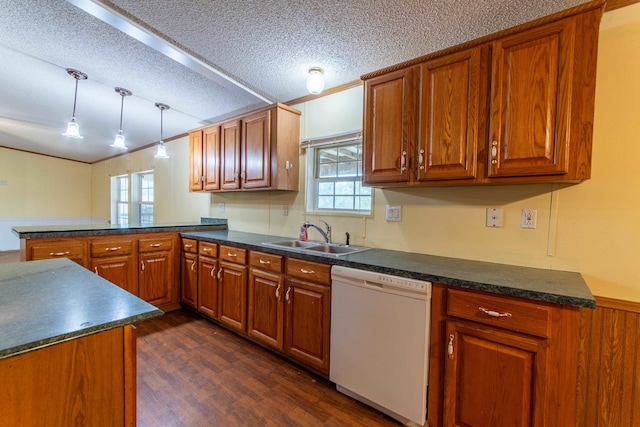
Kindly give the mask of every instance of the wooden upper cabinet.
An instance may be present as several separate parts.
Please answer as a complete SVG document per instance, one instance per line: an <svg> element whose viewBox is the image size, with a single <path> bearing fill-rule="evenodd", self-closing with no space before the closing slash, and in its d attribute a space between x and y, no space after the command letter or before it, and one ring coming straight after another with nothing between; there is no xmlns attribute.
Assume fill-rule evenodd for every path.
<svg viewBox="0 0 640 427"><path fill-rule="evenodd" d="M427 186L551 182L577 182L590 178L598 36L603 2L591 2L538 20L362 76L364 81L363 180L364 185L384 187L419 185Z"/></svg>
<svg viewBox="0 0 640 427"><path fill-rule="evenodd" d="M419 66L420 74L420 82L419 139L417 156L416 175L418 181L431 180L475 178L476 174L476 156L479 138L479 123L481 110L481 98L483 79L481 54L487 48L477 47L424 62Z"/></svg>
<svg viewBox="0 0 640 427"><path fill-rule="evenodd" d="M240 120L232 120L221 125L221 156L220 183L221 189L231 190L240 189L240 175L241 145L241 124Z"/></svg>
<svg viewBox="0 0 640 427"><path fill-rule="evenodd" d="M414 74L414 68L406 68L364 81L364 99L363 162L363 183L367 185L376 185L386 183L405 183L409 181L409 158L415 135Z"/></svg>
<svg viewBox="0 0 640 427"><path fill-rule="evenodd" d="M271 155L271 111L266 110L247 117L243 120L242 145L242 170L241 175L242 183L242 187L248 189L270 187L271 167L270 161Z"/></svg>
<svg viewBox="0 0 640 427"><path fill-rule="evenodd" d="M202 183L203 189L205 191L219 190L220 186L220 126L212 126L203 130L203 140L202 144L203 150L203 165L204 175Z"/></svg>
<svg viewBox="0 0 640 427"><path fill-rule="evenodd" d="M492 84L489 162L489 176L515 176L564 174L569 171L569 153L572 135L570 131L571 96L575 34L575 19L565 19L493 42Z"/></svg>
<svg viewBox="0 0 640 427"><path fill-rule="evenodd" d="M189 191L201 191L203 188L203 130L200 130L189 132L189 187Z"/></svg>
<svg viewBox="0 0 640 427"><path fill-rule="evenodd" d="M277 105L255 111L200 130L195 130L190 133L190 143L197 147L196 137L200 137L202 153L197 153L196 148L192 148L190 172L191 178L190 191L197 191L298 190L299 178L300 112L282 104ZM198 173L197 158L202 158L199 172Z"/></svg>

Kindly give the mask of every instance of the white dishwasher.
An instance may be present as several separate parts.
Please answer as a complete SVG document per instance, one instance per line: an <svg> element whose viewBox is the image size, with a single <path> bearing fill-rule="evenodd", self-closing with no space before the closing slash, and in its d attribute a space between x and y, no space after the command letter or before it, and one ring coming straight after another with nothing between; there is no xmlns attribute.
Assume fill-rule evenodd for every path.
<svg viewBox="0 0 640 427"><path fill-rule="evenodd" d="M431 283L427 282L339 266L332 266L330 380L336 384L337 390L372 406L407 425L425 425L428 365Z"/></svg>

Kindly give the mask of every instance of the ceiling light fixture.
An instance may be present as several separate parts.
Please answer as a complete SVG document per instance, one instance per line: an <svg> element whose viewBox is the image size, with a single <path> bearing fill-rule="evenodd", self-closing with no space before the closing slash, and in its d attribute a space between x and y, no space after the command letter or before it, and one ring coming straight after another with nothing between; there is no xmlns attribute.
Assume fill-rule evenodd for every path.
<svg viewBox="0 0 640 427"><path fill-rule="evenodd" d="M120 123L118 132L116 135L114 141L110 146L115 148L124 149L126 150L127 148L125 144L125 138L123 134L122 126L123 114L123 108L124 100L125 96L131 96L132 92L124 88L116 87L115 90L117 93L121 95L121 102Z"/></svg>
<svg viewBox="0 0 640 427"><path fill-rule="evenodd" d="M309 69L309 73L307 79L306 84L308 91L312 94L319 94L323 91L324 87L324 80L323 76L324 72L321 68L317 67L313 67Z"/></svg>
<svg viewBox="0 0 640 427"><path fill-rule="evenodd" d="M166 159L170 157L167 154L163 139L163 114L164 110L170 109L170 106L162 103L156 102L155 106L160 109L161 113L160 134L160 140L157 149L157 151L154 157L157 158Z"/></svg>
<svg viewBox="0 0 640 427"><path fill-rule="evenodd" d="M76 106L78 86L78 80L85 80L88 78L87 74L77 70L68 68L66 70L69 75L76 79L75 90L74 98L73 111L71 119L68 123L66 132L62 134L64 136L79 139L83 138L79 132L79 127L76 121Z"/></svg>

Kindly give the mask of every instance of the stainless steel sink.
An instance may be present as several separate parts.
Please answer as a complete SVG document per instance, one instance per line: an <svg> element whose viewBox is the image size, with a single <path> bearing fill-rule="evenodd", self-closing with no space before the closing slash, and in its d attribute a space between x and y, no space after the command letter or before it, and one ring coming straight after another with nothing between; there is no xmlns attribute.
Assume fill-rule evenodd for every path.
<svg viewBox="0 0 640 427"><path fill-rule="evenodd" d="M319 255L332 256L339 257L368 250L370 248L359 246L350 246L335 244L331 244L309 241L293 240L276 242L262 243L266 246L287 250L300 253L311 253Z"/></svg>

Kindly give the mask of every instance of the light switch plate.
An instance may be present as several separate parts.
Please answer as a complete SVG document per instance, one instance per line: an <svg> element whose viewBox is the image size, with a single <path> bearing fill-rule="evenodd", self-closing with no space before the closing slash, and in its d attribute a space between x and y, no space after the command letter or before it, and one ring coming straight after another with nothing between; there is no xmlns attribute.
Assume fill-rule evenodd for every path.
<svg viewBox="0 0 640 427"><path fill-rule="evenodd" d="M396 222L400 222L401 220L401 206L396 206L386 205L386 220L389 221Z"/></svg>
<svg viewBox="0 0 640 427"><path fill-rule="evenodd" d="M487 208L486 213L486 226L494 228L502 227L502 208Z"/></svg>
<svg viewBox="0 0 640 427"><path fill-rule="evenodd" d="M218 206L218 212L225 212L225 204L224 202L220 202Z"/></svg>

